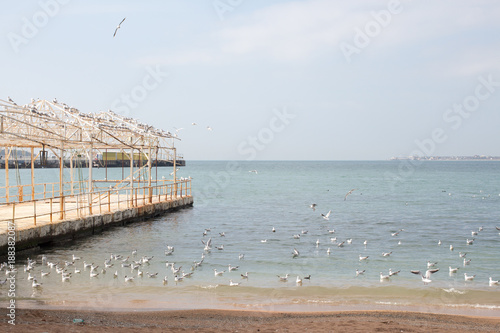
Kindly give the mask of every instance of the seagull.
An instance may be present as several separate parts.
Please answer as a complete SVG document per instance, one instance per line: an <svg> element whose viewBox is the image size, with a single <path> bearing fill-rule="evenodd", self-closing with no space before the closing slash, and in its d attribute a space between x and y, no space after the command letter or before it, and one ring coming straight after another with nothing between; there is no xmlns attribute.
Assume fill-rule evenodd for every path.
<svg viewBox="0 0 500 333"><path fill-rule="evenodd" d="M261 239L261 243L267 243L267 239L263 239L262 241Z"/></svg>
<svg viewBox="0 0 500 333"><path fill-rule="evenodd" d="M296 239L300 239L300 235L298 234L296 234L292 236L294 237L292 238Z"/></svg>
<svg viewBox="0 0 500 333"><path fill-rule="evenodd" d="M41 287L41 283L38 283L36 279L33 279L32 286L33 288L37 288Z"/></svg>
<svg viewBox="0 0 500 333"><path fill-rule="evenodd" d="M467 245L473 245L474 239L474 238L470 240L468 238L466 241Z"/></svg>
<svg viewBox="0 0 500 333"><path fill-rule="evenodd" d="M414 274L421 275L426 278L429 279L430 279L431 274L433 274L439 271L439 268L435 269L429 269L425 271L425 274L421 274L423 273L419 270L411 270L410 272Z"/></svg>
<svg viewBox="0 0 500 333"><path fill-rule="evenodd" d="M50 274L50 272L45 272L41 271L41 277L44 277Z"/></svg>
<svg viewBox="0 0 500 333"><path fill-rule="evenodd" d="M465 257L467 253L465 253L459 252L459 254L460 258L464 258Z"/></svg>
<svg viewBox="0 0 500 333"><path fill-rule="evenodd" d="M229 264L228 267L228 271L233 271L238 270L239 266L231 266L231 264Z"/></svg>
<svg viewBox="0 0 500 333"><path fill-rule="evenodd" d="M124 278L125 282L133 282L134 281L134 277L130 277L126 276Z"/></svg>
<svg viewBox="0 0 500 333"><path fill-rule="evenodd" d="M330 255L331 254L331 250L329 247L327 250L327 254Z"/></svg>
<svg viewBox="0 0 500 333"><path fill-rule="evenodd" d="M198 124L194 122L192 122L192 123L190 124L194 126Z"/></svg>
<svg viewBox="0 0 500 333"><path fill-rule="evenodd" d="M93 278L98 276L99 274L100 273L95 273L92 271L90 271L90 277Z"/></svg>
<svg viewBox="0 0 500 333"><path fill-rule="evenodd" d="M431 263L429 260L427 263L427 268L434 267L437 263L438 262Z"/></svg>
<svg viewBox="0 0 500 333"><path fill-rule="evenodd" d="M439 240L438 243L439 247L442 243L441 240Z"/></svg>
<svg viewBox="0 0 500 333"><path fill-rule="evenodd" d="M370 256L363 256L359 255L359 261L367 260L369 257Z"/></svg>
<svg viewBox="0 0 500 333"><path fill-rule="evenodd" d="M389 280L390 276L388 275L383 275L382 271L381 273L380 271L380 281Z"/></svg>
<svg viewBox="0 0 500 333"><path fill-rule="evenodd" d="M257 170L251 170L248 172L258 174Z"/></svg>
<svg viewBox="0 0 500 333"><path fill-rule="evenodd" d="M357 268L356 270L356 277L365 273L365 270L359 271Z"/></svg>
<svg viewBox="0 0 500 333"><path fill-rule="evenodd" d="M450 251L453 251L454 249L453 245L450 245Z"/></svg>
<svg viewBox="0 0 500 333"><path fill-rule="evenodd" d="M183 279L183 277L180 277L176 275L174 277L174 281L177 282L181 282Z"/></svg>
<svg viewBox="0 0 500 333"><path fill-rule="evenodd" d="M493 280L492 277L489 277L489 286L498 285L499 283L499 281L497 280Z"/></svg>
<svg viewBox="0 0 500 333"><path fill-rule="evenodd" d="M302 230L301 233L302 234L304 235L308 233L308 230Z"/></svg>
<svg viewBox="0 0 500 333"><path fill-rule="evenodd" d="M156 278L158 274L158 272L154 273L152 273L146 272L149 278Z"/></svg>
<svg viewBox="0 0 500 333"><path fill-rule="evenodd" d="M458 267L454 268L453 269L450 265L449 267L449 272L450 274L457 273L458 269L459 269Z"/></svg>
<svg viewBox="0 0 500 333"><path fill-rule="evenodd" d="M122 28L121 27L121 25L125 20L127 18L124 18L119 24L116 28L114 33L113 38L116 36L118 29Z"/></svg>
<svg viewBox="0 0 500 333"><path fill-rule="evenodd" d="M276 230L274 226L272 229L272 232L276 232Z"/></svg>
<svg viewBox="0 0 500 333"><path fill-rule="evenodd" d="M277 275L277 276L281 282L286 282L288 279L289 274L288 273L284 276L281 276Z"/></svg>
<svg viewBox="0 0 500 333"><path fill-rule="evenodd" d="M314 211L315 211L317 204L316 203L312 203L309 207Z"/></svg>
<svg viewBox="0 0 500 333"><path fill-rule="evenodd" d="M246 254L239 254L239 260L243 260L245 255Z"/></svg>
<svg viewBox="0 0 500 333"><path fill-rule="evenodd" d="M345 201L348 195L349 195L355 190L357 189L352 189L345 195L344 200Z"/></svg>
<svg viewBox="0 0 500 333"><path fill-rule="evenodd" d="M230 284L228 285L233 286L239 286L240 284L241 283L234 282L231 280L230 279Z"/></svg>
<svg viewBox="0 0 500 333"><path fill-rule="evenodd" d="M119 277L118 276L118 272L116 270L113 276L115 278Z"/></svg>
<svg viewBox="0 0 500 333"><path fill-rule="evenodd" d="M163 285L169 284L168 283L168 279L166 275L163 280Z"/></svg>
<svg viewBox="0 0 500 333"><path fill-rule="evenodd" d="M62 275L62 282L64 282L69 281L71 276L69 275Z"/></svg>
<svg viewBox="0 0 500 333"><path fill-rule="evenodd" d="M210 131L214 130L209 126L207 126L207 130Z"/></svg>
<svg viewBox="0 0 500 333"><path fill-rule="evenodd" d="M331 210L329 210L329 212L325 215L326 214L321 214L321 215L325 220L329 220L329 217L331 213Z"/></svg>
<svg viewBox="0 0 500 333"><path fill-rule="evenodd" d="M77 274L81 273L81 270L80 270L75 267L75 269L74 273Z"/></svg>
<svg viewBox="0 0 500 333"><path fill-rule="evenodd" d="M335 229L331 229L333 230L328 230L328 233L332 234L335 233Z"/></svg>
<svg viewBox="0 0 500 333"><path fill-rule="evenodd" d="M464 273L465 282L466 281L472 281L475 277L475 275L467 275L467 273Z"/></svg>
<svg viewBox="0 0 500 333"><path fill-rule="evenodd" d="M73 262L77 260L80 260L81 258L82 257L78 257L73 254L72 257Z"/></svg>
<svg viewBox="0 0 500 333"><path fill-rule="evenodd" d="M469 265L471 261L471 259L468 259L468 261L465 257L463 261L463 266Z"/></svg>
<svg viewBox="0 0 500 333"><path fill-rule="evenodd" d="M299 256L300 254L298 250L294 248L293 252L292 253L292 258L295 258Z"/></svg>
<svg viewBox="0 0 500 333"><path fill-rule="evenodd" d="M311 279L311 275L307 275L309 276L305 276L303 279L311 280L309 279Z"/></svg>
<svg viewBox="0 0 500 333"><path fill-rule="evenodd" d="M392 250L391 252L384 252L383 251L382 256L387 257L391 255L392 254Z"/></svg>
<svg viewBox="0 0 500 333"><path fill-rule="evenodd" d="M316 242L316 247L319 247L320 242L318 238Z"/></svg>
<svg viewBox="0 0 500 333"><path fill-rule="evenodd" d="M212 269L214 270L214 276L222 276L225 271L224 270L222 271L217 271L216 269Z"/></svg>
<svg viewBox="0 0 500 333"><path fill-rule="evenodd" d="M296 281L297 286L298 285L302 285L302 278L301 280L299 276L297 276Z"/></svg>
<svg viewBox="0 0 500 333"><path fill-rule="evenodd" d="M421 275L422 280L424 283L425 284L431 283L433 281L429 278L431 277L427 277L423 275Z"/></svg>
<svg viewBox="0 0 500 333"><path fill-rule="evenodd" d="M400 273L400 270L396 271L392 271L391 267L389 270L389 276L398 275L396 274Z"/></svg>
<svg viewBox="0 0 500 333"><path fill-rule="evenodd" d="M243 279L248 279L248 272L245 272L245 274L240 274Z"/></svg>

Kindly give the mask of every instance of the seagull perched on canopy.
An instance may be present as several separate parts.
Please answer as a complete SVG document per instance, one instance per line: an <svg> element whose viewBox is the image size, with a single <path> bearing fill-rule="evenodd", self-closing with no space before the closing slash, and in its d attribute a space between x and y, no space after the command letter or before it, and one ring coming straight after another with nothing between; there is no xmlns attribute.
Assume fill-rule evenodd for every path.
<svg viewBox="0 0 500 333"><path fill-rule="evenodd" d="M122 28L121 27L121 25L125 20L127 18L124 18L119 24L116 28L114 33L113 38L116 36L118 29Z"/></svg>

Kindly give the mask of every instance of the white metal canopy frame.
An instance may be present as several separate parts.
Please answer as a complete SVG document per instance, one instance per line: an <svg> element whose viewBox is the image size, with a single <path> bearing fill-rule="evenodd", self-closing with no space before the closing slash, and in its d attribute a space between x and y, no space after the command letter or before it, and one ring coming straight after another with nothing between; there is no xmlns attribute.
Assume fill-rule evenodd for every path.
<svg viewBox="0 0 500 333"><path fill-rule="evenodd" d="M171 133L140 122L136 119L123 116L111 111L95 113L84 113L75 108L59 102L55 98L52 102L45 100L31 100L29 104L17 105L10 97L8 101L0 99L0 147L5 147L5 195L1 203L9 203L9 157L14 150L23 149L31 149L31 200L35 201L34 162L37 158L45 159L50 150L59 161L59 177L58 196L65 197L65 185L63 181L63 172L65 161L69 161L72 169L76 160L83 156L89 171L86 193L91 193L95 190L94 182L113 182L115 189L126 188L134 189L134 183L139 186L145 182L150 189L152 181L158 183L152 176L153 161L170 161L173 165L173 184L177 189L176 166L176 150L174 140L179 138ZM96 155L106 153L119 151L122 160L126 158L130 163L130 173L128 177L118 180L108 180L106 174L106 180L93 180L92 169ZM139 170L134 170L134 164L136 159L140 160ZM74 187L73 173L71 169L71 195ZM24 201L21 187L17 197L20 201ZM147 176L141 180L141 172L147 170ZM143 157L147 162L142 165ZM44 199L47 194L44 187ZM64 200L60 200L62 209Z"/></svg>

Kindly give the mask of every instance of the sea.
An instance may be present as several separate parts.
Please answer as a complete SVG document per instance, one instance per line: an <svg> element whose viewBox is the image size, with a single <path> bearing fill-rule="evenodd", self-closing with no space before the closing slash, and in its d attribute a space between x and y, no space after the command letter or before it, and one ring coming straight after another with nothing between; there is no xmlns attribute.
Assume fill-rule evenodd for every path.
<svg viewBox="0 0 500 333"><path fill-rule="evenodd" d="M99 234L41 248L35 252L19 253L17 259L16 301L19 307L133 311L192 309L225 309L279 311L403 310L500 316L500 285L489 285L489 278L500 280L500 217L500 161L421 161L397 160L393 161L189 161L177 173L178 177L191 177L194 205L159 217L109 229ZM42 264L43 255L49 263L71 261L73 255L81 258L65 269L73 275L65 283L54 269ZM113 266L102 271L104 261L118 255L132 263L144 257L152 259L137 269L122 266L122 260L111 259ZM58 170L36 170L37 182L57 181ZM439 271L430 275L431 282L424 283L421 276L410 271L427 272L428 266ZM0 285L0 302L5 305L9 301L8 288ZM99 265L97 277L90 277L90 269L84 267L84 262ZM157 168L157 176L169 178L172 168ZM180 281L175 281L172 265L180 269L177 275L193 273ZM121 178L121 169L108 169L108 178ZM28 258L37 262L31 272L23 272ZM29 181L29 170L21 170L18 179ZM29 273L43 285L32 289ZM103 177L104 169L94 170L94 178ZM385 280L379 276L389 274L389 270L398 273ZM465 274L475 276L473 280L465 281ZM125 282L125 276L134 277L134 281ZM166 255L168 247L173 247L173 253ZM51 274L41 278L41 270ZM456 273L450 273L450 267L459 269ZM214 270L225 272L216 276ZM204 250L208 242L212 249Z"/></svg>

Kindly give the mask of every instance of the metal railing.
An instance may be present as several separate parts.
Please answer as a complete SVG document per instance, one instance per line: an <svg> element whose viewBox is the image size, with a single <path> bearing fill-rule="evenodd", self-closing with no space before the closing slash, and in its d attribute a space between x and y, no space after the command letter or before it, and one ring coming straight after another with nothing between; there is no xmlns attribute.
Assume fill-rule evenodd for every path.
<svg viewBox="0 0 500 333"><path fill-rule="evenodd" d="M77 193L58 196L44 197L39 199L17 202L4 203L0 205L1 212L0 219L0 225L9 222L32 221L35 226L38 220L51 223L55 221L74 218L81 218L97 214L109 213L115 211L142 206L154 203L165 202L191 196L191 180L187 179L174 182L166 180L160 181L155 185L147 186L127 187L99 190L83 193ZM22 185L27 186L31 187L31 185Z"/></svg>

